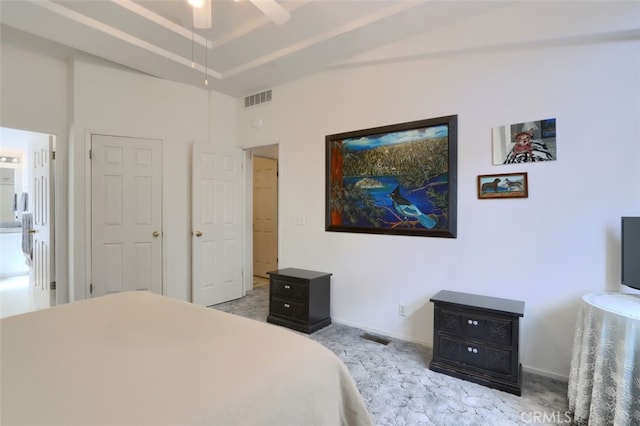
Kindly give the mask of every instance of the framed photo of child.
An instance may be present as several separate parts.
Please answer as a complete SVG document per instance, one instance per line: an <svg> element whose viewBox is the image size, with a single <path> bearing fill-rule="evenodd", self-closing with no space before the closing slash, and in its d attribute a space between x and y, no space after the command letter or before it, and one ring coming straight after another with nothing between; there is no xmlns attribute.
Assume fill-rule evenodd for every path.
<svg viewBox="0 0 640 426"><path fill-rule="evenodd" d="M551 161L556 160L556 118L551 118L535 121L519 123L492 128L493 160L494 165L527 163L534 162Z"/></svg>

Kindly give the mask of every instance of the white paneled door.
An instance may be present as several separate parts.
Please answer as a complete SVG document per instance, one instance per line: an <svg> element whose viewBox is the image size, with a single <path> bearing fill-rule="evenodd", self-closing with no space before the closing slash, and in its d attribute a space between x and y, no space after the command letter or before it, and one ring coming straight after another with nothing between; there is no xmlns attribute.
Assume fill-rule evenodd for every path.
<svg viewBox="0 0 640 426"><path fill-rule="evenodd" d="M45 138L39 138L31 143L32 153L32 181L29 190L33 197L32 206L28 209L32 212L33 224L32 228L27 231L33 235L32 255L33 263L32 269L34 290L34 302L37 309L49 307L55 299L51 290L51 284L55 275L54 266L54 228L51 224L54 208L53 168L51 162L52 157L53 135Z"/></svg>
<svg viewBox="0 0 640 426"><path fill-rule="evenodd" d="M162 290L162 141L103 135L91 135L91 228L92 232L91 257L91 297L118 292L136 290L147 290L161 294Z"/></svg>
<svg viewBox="0 0 640 426"><path fill-rule="evenodd" d="M238 298L243 296L242 247L244 214L242 189L243 165L243 152L237 149L216 147L210 144L193 143L192 193L192 291L193 303L208 306Z"/></svg>
<svg viewBox="0 0 640 426"><path fill-rule="evenodd" d="M267 272L277 270L278 232L277 222L278 216L278 164L277 160L255 156L253 160L253 275L268 278Z"/></svg>

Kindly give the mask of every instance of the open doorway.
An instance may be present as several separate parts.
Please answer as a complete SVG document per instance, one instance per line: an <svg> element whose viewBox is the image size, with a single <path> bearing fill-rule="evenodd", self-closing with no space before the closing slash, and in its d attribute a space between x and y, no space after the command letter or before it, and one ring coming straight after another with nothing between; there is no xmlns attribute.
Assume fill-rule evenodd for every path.
<svg viewBox="0 0 640 426"><path fill-rule="evenodd" d="M50 162L50 153L56 138L52 135L7 128L0 128L0 253L0 316L4 317L24 313L51 306L56 295L50 285L54 281L53 234L53 207L54 203L53 184L53 166Z"/></svg>
<svg viewBox="0 0 640 426"><path fill-rule="evenodd" d="M268 284L268 272L278 269L278 146L274 145L252 150L253 166L253 262L254 288Z"/></svg>

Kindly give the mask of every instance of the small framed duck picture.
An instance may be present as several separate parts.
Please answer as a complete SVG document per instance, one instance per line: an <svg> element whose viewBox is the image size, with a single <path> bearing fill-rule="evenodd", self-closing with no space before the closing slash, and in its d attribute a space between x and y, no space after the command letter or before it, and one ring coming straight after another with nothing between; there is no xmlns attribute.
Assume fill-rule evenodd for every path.
<svg viewBox="0 0 640 426"><path fill-rule="evenodd" d="M492 174L484 175L477 176L478 199L509 198L528 198L528 181L526 171L519 173Z"/></svg>

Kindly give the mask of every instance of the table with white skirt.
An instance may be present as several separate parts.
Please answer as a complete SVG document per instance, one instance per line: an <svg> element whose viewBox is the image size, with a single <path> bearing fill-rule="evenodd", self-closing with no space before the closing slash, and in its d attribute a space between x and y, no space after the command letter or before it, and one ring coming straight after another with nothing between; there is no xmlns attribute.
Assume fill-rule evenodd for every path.
<svg viewBox="0 0 640 426"><path fill-rule="evenodd" d="M640 295L621 293L592 293L584 296L576 325L568 389L569 406L574 416L574 423L580 425L614 426L640 425Z"/></svg>

